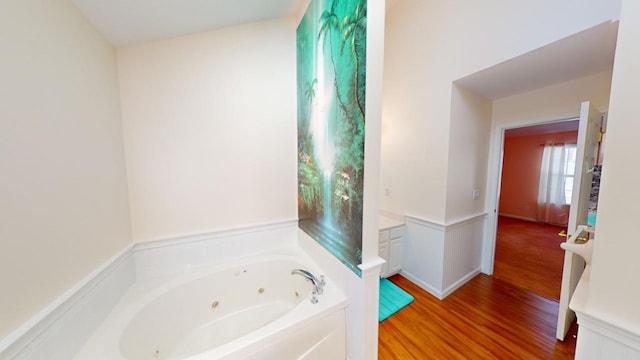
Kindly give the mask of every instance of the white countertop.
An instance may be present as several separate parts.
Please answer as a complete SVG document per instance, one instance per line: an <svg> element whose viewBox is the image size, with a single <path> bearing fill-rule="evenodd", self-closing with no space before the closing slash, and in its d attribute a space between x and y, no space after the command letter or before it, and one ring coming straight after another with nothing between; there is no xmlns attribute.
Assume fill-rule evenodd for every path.
<svg viewBox="0 0 640 360"><path fill-rule="evenodd" d="M389 229L390 228L402 226L404 225L404 222L403 222L383 216L379 216L379 230Z"/></svg>

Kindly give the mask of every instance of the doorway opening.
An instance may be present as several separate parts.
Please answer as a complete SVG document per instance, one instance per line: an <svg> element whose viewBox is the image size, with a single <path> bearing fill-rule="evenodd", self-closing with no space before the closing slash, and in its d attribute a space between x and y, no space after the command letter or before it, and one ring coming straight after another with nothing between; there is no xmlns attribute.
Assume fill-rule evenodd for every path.
<svg viewBox="0 0 640 360"><path fill-rule="evenodd" d="M566 229L571 202L573 173L575 166L575 149L578 133L578 119L568 119L563 121L505 129L503 141L503 154L495 247L493 276L498 279L555 301L559 301L563 267L564 253L559 244L565 240L557 234Z"/></svg>
<svg viewBox="0 0 640 360"><path fill-rule="evenodd" d="M573 235L566 241L573 244L585 228L578 225L588 224L588 213L592 210L593 178L601 158L604 117L586 101L581 104L577 133L560 133L553 135L531 136L522 142L529 146L512 146L507 128L496 129L500 132L498 144L500 157L496 171L496 191L494 199L494 216L491 258L493 271L498 263L493 261L495 256L500 256L499 246L502 242L498 232L498 227L504 220L509 211L518 213L521 206L525 216L511 215L522 220L532 220L539 224L553 224L568 228L567 232ZM575 316L569 309L569 301L580 277L585 264L582 258L578 258L571 253L565 253L563 260L554 262L562 265L558 311L558 324L556 336L560 341L564 339ZM543 274L552 268L552 264L542 251L543 256L529 268L513 268L499 274L499 276L510 276L523 269L519 285L533 291L541 289L530 285L545 285L544 281L537 284L531 278ZM520 227L519 231L512 234L517 240L528 239L527 243L518 246L532 248L539 247L547 236L551 249L565 241L554 240L553 229L547 234L538 233L530 237L523 231L524 227ZM509 147L516 149L526 147L534 155L529 159L512 159L514 154L509 152ZM508 173L514 173L516 178L514 203L515 207L509 204L508 195L509 183L513 182ZM511 264L526 265L530 254L524 252L525 256L518 260L509 259ZM556 284L549 293L540 295L555 298ZM515 171L509 169L511 163L515 163ZM541 128L517 130L523 132ZM538 183L536 196L526 194L536 194L536 178ZM515 258L515 251L507 255ZM503 216L503 221L499 221L499 214ZM513 249L523 250L514 245ZM570 143L575 138L576 145ZM532 203L535 210L531 211Z"/></svg>

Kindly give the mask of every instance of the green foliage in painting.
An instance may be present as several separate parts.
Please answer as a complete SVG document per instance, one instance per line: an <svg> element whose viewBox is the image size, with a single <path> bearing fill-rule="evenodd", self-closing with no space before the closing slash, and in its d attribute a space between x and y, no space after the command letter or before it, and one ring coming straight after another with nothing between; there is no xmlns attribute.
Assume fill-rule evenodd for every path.
<svg viewBox="0 0 640 360"><path fill-rule="evenodd" d="M305 160L299 164L299 191L300 203L299 205L303 210L314 211L322 210L317 207L321 202L321 184L322 180L319 176L317 168L313 163L311 158L303 154L301 157Z"/></svg>
<svg viewBox="0 0 640 360"><path fill-rule="evenodd" d="M312 0L310 5L297 30L298 135L298 202L300 227L308 233L358 274L362 251L362 206L363 202L365 113L367 0Z"/></svg>
<svg viewBox="0 0 640 360"><path fill-rule="evenodd" d="M364 53L366 49L366 1L357 4L354 12L344 17L341 27L342 31L342 51L344 51L345 45L348 45L353 54L355 70L354 71L354 81L351 89L359 110L363 118L365 113L364 106L365 85L363 80L365 77L365 66L360 64L361 58L360 54Z"/></svg>

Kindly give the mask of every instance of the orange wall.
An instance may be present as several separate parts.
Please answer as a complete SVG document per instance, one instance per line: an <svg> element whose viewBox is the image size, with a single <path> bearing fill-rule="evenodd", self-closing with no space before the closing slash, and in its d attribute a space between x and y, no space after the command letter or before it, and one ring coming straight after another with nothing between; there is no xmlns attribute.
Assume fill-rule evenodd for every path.
<svg viewBox="0 0 640 360"><path fill-rule="evenodd" d="M501 189L499 207L499 214L536 220L537 208L537 197L540 168L543 150L541 144L557 142L566 143L575 143L577 138L577 131L571 131L557 133L526 136L509 137L505 139Z"/></svg>

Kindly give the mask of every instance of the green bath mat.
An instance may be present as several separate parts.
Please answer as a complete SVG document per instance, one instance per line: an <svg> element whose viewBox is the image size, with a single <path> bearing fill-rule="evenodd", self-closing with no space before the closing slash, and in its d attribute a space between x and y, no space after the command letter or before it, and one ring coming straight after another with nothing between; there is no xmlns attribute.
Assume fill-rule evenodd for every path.
<svg viewBox="0 0 640 360"><path fill-rule="evenodd" d="M397 286L386 278L381 278L380 281L379 310L379 322L384 320L410 303L415 299L412 296Z"/></svg>

